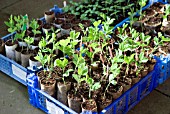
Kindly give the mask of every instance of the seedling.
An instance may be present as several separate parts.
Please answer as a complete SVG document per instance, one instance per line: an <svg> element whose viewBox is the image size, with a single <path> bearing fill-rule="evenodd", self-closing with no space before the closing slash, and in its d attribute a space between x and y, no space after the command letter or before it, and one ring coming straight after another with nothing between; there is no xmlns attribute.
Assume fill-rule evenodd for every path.
<svg viewBox="0 0 170 114"><path fill-rule="evenodd" d="M95 81L91 78L87 76L86 77L86 81L85 79L86 82L89 86L89 99L91 99L91 92L96 90L100 88L101 88L101 86L100 82L93 82Z"/></svg>
<svg viewBox="0 0 170 114"><path fill-rule="evenodd" d="M105 97L106 92L107 92L110 85L110 84L115 85L117 84L117 81L115 79L120 73L120 68L116 62L112 61L112 64L109 70L109 82L106 87L104 94Z"/></svg>
<svg viewBox="0 0 170 114"><path fill-rule="evenodd" d="M143 34L145 33L140 33L140 38L142 41L142 43L140 44L142 48L142 52L143 51L145 46L148 46L151 38L151 36L147 35Z"/></svg>
<svg viewBox="0 0 170 114"><path fill-rule="evenodd" d="M29 36L27 36L24 40L27 44L27 53L29 51L30 47L30 46L34 41L34 39Z"/></svg>
<svg viewBox="0 0 170 114"><path fill-rule="evenodd" d="M71 56L72 54L72 50L68 45L70 42L70 38L68 38L66 39L61 40L57 43L59 43L58 49L62 51L64 55L64 58L66 55Z"/></svg>
<svg viewBox="0 0 170 114"><path fill-rule="evenodd" d="M78 69L78 74L73 74L73 78L77 81L77 84L76 93L78 90L77 89L79 89L81 82L85 81L87 79L84 77L82 77L88 75L88 68L86 64L85 65L85 60L83 63L79 64Z"/></svg>
<svg viewBox="0 0 170 114"><path fill-rule="evenodd" d="M132 54L129 56L124 55L124 62L127 64L126 69L126 75L128 75L129 67L130 64L135 61L134 56L136 54Z"/></svg>
<svg viewBox="0 0 170 114"><path fill-rule="evenodd" d="M65 77L68 77L70 72L74 71L72 70L74 69L69 69L66 71L65 72L66 69L65 69L68 64L68 61L65 57L62 61L62 59L56 59L54 62L54 66L56 66L62 69L62 75L63 73L62 79L65 85Z"/></svg>
<svg viewBox="0 0 170 114"><path fill-rule="evenodd" d="M42 52L39 51L37 55L38 56L33 57L42 64L43 68L44 69L45 69L45 66L48 60L47 57L48 59L48 55L43 55ZM45 71L46 70L44 70L44 71Z"/></svg>
<svg viewBox="0 0 170 114"><path fill-rule="evenodd" d="M34 38L36 34L41 34L41 31L37 30L39 27L38 23L34 18L30 23L30 25L29 25L32 29L32 31L34 35Z"/></svg>

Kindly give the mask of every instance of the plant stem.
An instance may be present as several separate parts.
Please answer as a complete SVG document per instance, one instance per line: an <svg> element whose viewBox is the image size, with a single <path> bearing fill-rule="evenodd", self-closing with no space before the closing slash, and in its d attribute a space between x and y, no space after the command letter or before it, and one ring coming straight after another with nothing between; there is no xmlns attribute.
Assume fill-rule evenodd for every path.
<svg viewBox="0 0 170 114"><path fill-rule="evenodd" d="M129 64L127 64L126 71L127 76L128 74L129 68Z"/></svg>
<svg viewBox="0 0 170 114"><path fill-rule="evenodd" d="M104 94L104 98L106 96L106 92L107 92L109 85L110 87L110 81L106 88Z"/></svg>
<svg viewBox="0 0 170 114"><path fill-rule="evenodd" d="M89 100L91 97L91 88L89 91Z"/></svg>

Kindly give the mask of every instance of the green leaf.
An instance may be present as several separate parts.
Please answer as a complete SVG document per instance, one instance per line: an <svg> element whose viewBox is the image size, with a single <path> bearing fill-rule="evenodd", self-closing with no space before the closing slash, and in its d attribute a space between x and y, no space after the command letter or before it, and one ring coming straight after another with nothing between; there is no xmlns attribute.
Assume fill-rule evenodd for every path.
<svg viewBox="0 0 170 114"><path fill-rule="evenodd" d="M145 63L149 60L146 58L142 58L144 59L140 60L142 63Z"/></svg>
<svg viewBox="0 0 170 114"><path fill-rule="evenodd" d="M89 58L92 58L93 54L92 52L87 51L87 53L86 53Z"/></svg>
<svg viewBox="0 0 170 114"><path fill-rule="evenodd" d="M131 54L129 59L130 63L133 62L135 54L132 54L132 56Z"/></svg>
<svg viewBox="0 0 170 114"><path fill-rule="evenodd" d="M70 72L74 71L72 70L74 69L68 69L63 75L64 77L68 77Z"/></svg>
<svg viewBox="0 0 170 114"><path fill-rule="evenodd" d="M96 21L92 24L96 27L98 27L101 22L101 20L97 20L99 21Z"/></svg>
<svg viewBox="0 0 170 114"><path fill-rule="evenodd" d="M127 63L128 65L129 62L129 58L126 56L124 56L124 60L126 64Z"/></svg>
<svg viewBox="0 0 170 114"><path fill-rule="evenodd" d="M96 82L92 87L92 89L91 87L92 91L94 91L100 88L101 88L101 86L100 82Z"/></svg>
<svg viewBox="0 0 170 114"><path fill-rule="evenodd" d="M112 67L111 65L110 70L114 70L118 68L118 64L116 63L112 63Z"/></svg>
<svg viewBox="0 0 170 114"><path fill-rule="evenodd" d="M84 65L79 65L82 66L78 68L78 74L81 75L86 76L88 73L88 67ZM79 70L80 70L80 71L79 72Z"/></svg>
<svg viewBox="0 0 170 114"><path fill-rule="evenodd" d="M63 68L62 63L63 62L59 59L56 59L54 62L54 66L59 66L57 67Z"/></svg>
<svg viewBox="0 0 170 114"><path fill-rule="evenodd" d="M80 77L76 74L74 74L72 75L75 80L79 83L80 79Z"/></svg>
<svg viewBox="0 0 170 114"><path fill-rule="evenodd" d="M68 63L68 61L65 57L62 64L64 68L65 67L66 67Z"/></svg>
<svg viewBox="0 0 170 114"><path fill-rule="evenodd" d="M95 51L92 53L95 54L102 51L101 48L95 48Z"/></svg>
<svg viewBox="0 0 170 114"><path fill-rule="evenodd" d="M47 43L45 39L43 38L42 38L38 45L39 45L39 48L42 49L46 47Z"/></svg>
<svg viewBox="0 0 170 114"><path fill-rule="evenodd" d="M94 81L92 78L88 78L87 81L88 84L91 85L95 82Z"/></svg>
<svg viewBox="0 0 170 114"><path fill-rule="evenodd" d="M25 38L24 41L29 45L33 43L34 41L35 40L31 37L29 36Z"/></svg>
<svg viewBox="0 0 170 114"><path fill-rule="evenodd" d="M4 22L6 26L7 25L9 27L11 27L11 24L9 22L6 21Z"/></svg>
<svg viewBox="0 0 170 114"><path fill-rule="evenodd" d="M170 38L164 38L163 36L162 41L165 42L170 42Z"/></svg>
<svg viewBox="0 0 170 114"><path fill-rule="evenodd" d="M117 81L113 80L110 82L112 85L116 85L117 83Z"/></svg>
<svg viewBox="0 0 170 114"><path fill-rule="evenodd" d="M70 43L70 39L66 39L64 40L60 40L59 43L61 46L65 47L69 44L67 43Z"/></svg>

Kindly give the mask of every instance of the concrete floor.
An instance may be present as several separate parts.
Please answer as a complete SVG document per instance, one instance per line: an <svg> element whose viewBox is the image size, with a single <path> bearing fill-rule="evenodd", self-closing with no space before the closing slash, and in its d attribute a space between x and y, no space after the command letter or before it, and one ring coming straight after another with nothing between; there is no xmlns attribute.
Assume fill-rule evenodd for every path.
<svg viewBox="0 0 170 114"><path fill-rule="evenodd" d="M44 112L40 111L42 110L37 109L30 105L28 99L27 88L11 78L1 72L0 73L0 114L43 114ZM1 37L7 34L6 27L3 22L9 19L8 18L11 14L15 15L20 14L25 15L23 14L28 14L30 18L34 18L41 17L43 16L43 12L48 9L53 7L54 3L61 7L62 7L62 4L63 0L0 0L0 37ZM170 114L170 107L169 109L170 103L170 79L163 84L159 86L159 87L146 97L138 104L131 110L130 110L128 114Z"/></svg>

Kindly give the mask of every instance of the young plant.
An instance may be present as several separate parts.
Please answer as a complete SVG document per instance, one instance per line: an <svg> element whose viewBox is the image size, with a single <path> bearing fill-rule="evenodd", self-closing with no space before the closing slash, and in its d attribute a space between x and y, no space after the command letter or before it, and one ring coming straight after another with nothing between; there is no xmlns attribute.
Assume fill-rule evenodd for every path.
<svg viewBox="0 0 170 114"><path fill-rule="evenodd" d="M148 46L151 38L151 36L147 35L143 34L145 33L140 33L140 38L142 42L141 44L140 44L142 48L142 52L143 51L145 46Z"/></svg>
<svg viewBox="0 0 170 114"><path fill-rule="evenodd" d="M148 60L149 59L145 57L144 52L141 52L139 55L139 62L140 66L142 63L146 63Z"/></svg>
<svg viewBox="0 0 170 114"><path fill-rule="evenodd" d="M99 44L94 42L95 43L91 43L89 47L91 47L94 51L93 52L87 51L87 55L91 60L91 64L95 61L93 61L95 54L96 54L102 51L102 50L99 46Z"/></svg>
<svg viewBox="0 0 170 114"><path fill-rule="evenodd" d="M118 82L114 79L120 74L120 69L119 65L115 62L112 61L112 64L109 70L109 82L106 87L104 94L105 97L106 92L107 92L110 85L113 84L111 85L116 85L117 83Z"/></svg>
<svg viewBox="0 0 170 114"><path fill-rule="evenodd" d="M56 59L54 62L54 66L56 66L62 69L62 75L63 73L62 78L62 79L65 85L65 78L69 76L69 73L73 71L73 69L68 69L66 72L66 67L68 64L68 60L64 57L63 61L62 59Z"/></svg>
<svg viewBox="0 0 170 114"><path fill-rule="evenodd" d="M126 36L126 31L125 31L128 26L128 24L123 24L123 27L119 27L117 28L119 32L119 34L117 35L124 35L125 34ZM119 37L120 36L118 36L118 37ZM123 39L123 41L124 41L124 40Z"/></svg>
<svg viewBox="0 0 170 114"><path fill-rule="evenodd" d="M142 15L142 9L146 4L147 0L139 0L140 10L139 11L139 15Z"/></svg>
<svg viewBox="0 0 170 114"><path fill-rule="evenodd" d="M5 21L4 23L10 28L8 28L8 32L13 33L17 30L17 27L15 25L14 16L12 15L10 15L9 22ZM13 38L13 35L11 35L12 42L13 42L17 39L14 39L17 37Z"/></svg>
<svg viewBox="0 0 170 114"><path fill-rule="evenodd" d="M166 51L165 53L163 50L162 51L160 47L166 45L163 43L168 42L170 42L170 39L169 38L165 38L160 31L159 33L158 31L158 37L155 36L154 39L154 46L155 44L154 51L153 52L158 49L159 51L160 52L166 55Z"/></svg>
<svg viewBox="0 0 170 114"><path fill-rule="evenodd" d="M34 19L30 22L30 25L29 25L32 29L32 31L34 35L34 38L36 34L41 34L41 31L38 30L39 26L37 21Z"/></svg>
<svg viewBox="0 0 170 114"><path fill-rule="evenodd" d="M80 49L80 53L78 54L74 54L73 57L73 62L75 65L75 69L83 63L85 63L85 59L83 58L82 54L84 54L87 50L82 47Z"/></svg>
<svg viewBox="0 0 170 114"><path fill-rule="evenodd" d="M29 36L28 36L23 40L26 42L27 46L27 53L29 51L30 47L30 46L34 41L34 39Z"/></svg>
<svg viewBox="0 0 170 114"><path fill-rule="evenodd" d="M72 54L72 50L69 45L70 41L70 38L66 38L68 39L63 39L58 42L59 43L58 48L60 50L63 52L65 58L66 55L71 56Z"/></svg>
<svg viewBox="0 0 170 114"><path fill-rule="evenodd" d="M74 56L75 52L76 46L79 42L78 37L79 39L80 33L80 32L71 31L70 33L70 37L67 37L70 39L70 43L69 46L72 51L70 52L72 52L72 56Z"/></svg>
<svg viewBox="0 0 170 114"><path fill-rule="evenodd" d="M129 56L124 55L124 61L127 65L126 66L126 75L128 75L129 69L130 64L135 61L134 56L136 54L132 54Z"/></svg>
<svg viewBox="0 0 170 114"><path fill-rule="evenodd" d="M39 51L37 55L37 56L34 57L36 60L40 62L45 72L45 66L48 60L47 57L48 59L48 55L43 55L42 52Z"/></svg>
<svg viewBox="0 0 170 114"><path fill-rule="evenodd" d="M130 17L130 22L129 20L130 24L131 29L133 24L133 23L137 21L138 19L134 17L135 13L134 8L130 8L130 12L128 12L128 14Z"/></svg>
<svg viewBox="0 0 170 114"><path fill-rule="evenodd" d="M23 42L24 42L25 32L27 31L24 30L19 33L16 33L14 37L14 39L19 39ZM23 45L21 46L22 48L23 51Z"/></svg>
<svg viewBox="0 0 170 114"><path fill-rule="evenodd" d="M88 67L85 63L85 60L84 62L80 64L78 63L79 64L78 68L77 72L78 71L76 75L75 73L72 75L75 80L77 81L77 85L75 93L76 92L77 92L81 84L81 82L85 81L86 80L85 76L88 75ZM84 76L84 77L83 78L83 76Z"/></svg>
<svg viewBox="0 0 170 114"><path fill-rule="evenodd" d="M87 76L86 75L86 80L85 80L89 87L89 99L91 99L91 95L92 91L94 91L100 88L101 88L101 86L100 82L93 82L95 81L91 78Z"/></svg>

